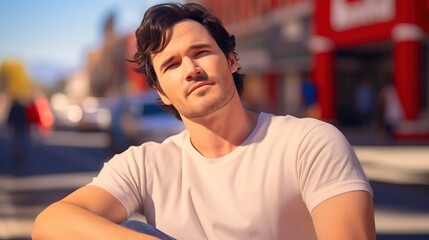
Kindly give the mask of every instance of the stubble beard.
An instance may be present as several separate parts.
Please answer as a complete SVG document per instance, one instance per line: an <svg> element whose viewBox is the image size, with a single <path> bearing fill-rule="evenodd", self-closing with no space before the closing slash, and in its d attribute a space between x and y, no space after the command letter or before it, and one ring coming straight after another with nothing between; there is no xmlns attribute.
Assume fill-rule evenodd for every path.
<svg viewBox="0 0 429 240"><path fill-rule="evenodd" d="M232 79L232 85L231 83L225 84L221 89L219 94L214 97L204 96L209 94L210 90L199 93L193 93L199 98L208 98L206 99L199 99L197 104L188 103L183 103L183 101L179 101L181 102L175 106L179 113L184 117L190 119L194 119L198 118L205 117L221 109L229 103L233 98L235 94L235 86ZM214 82L227 82L231 80L225 77L219 81Z"/></svg>

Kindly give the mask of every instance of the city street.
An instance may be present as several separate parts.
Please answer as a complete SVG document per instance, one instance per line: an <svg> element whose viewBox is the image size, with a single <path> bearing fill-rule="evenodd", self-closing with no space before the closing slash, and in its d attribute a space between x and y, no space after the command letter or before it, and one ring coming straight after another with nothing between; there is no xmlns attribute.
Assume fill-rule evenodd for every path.
<svg viewBox="0 0 429 240"><path fill-rule="evenodd" d="M1 128L0 135L0 239L29 239L29 235L35 216L50 203L60 199L77 188L89 182L106 160L110 158L111 154L107 149L107 138L105 134L94 132L54 132L49 136L45 138L39 136L34 139L27 153L27 161L18 166L11 163L10 150L11 146L5 131ZM386 240L409 240L429 239L429 148L425 146L399 146L394 147L372 146L354 146L373 187L376 210L377 239Z"/></svg>
<svg viewBox="0 0 429 240"><path fill-rule="evenodd" d="M35 216L50 203L60 199L79 187L89 182L101 167L104 161L108 159L111 154L106 149L107 141L106 134L100 133L53 132L48 138L36 137L32 142L31 146L28 150L26 161L20 165L11 164L10 150L11 146L4 129L0 129L0 239L28 239Z"/></svg>

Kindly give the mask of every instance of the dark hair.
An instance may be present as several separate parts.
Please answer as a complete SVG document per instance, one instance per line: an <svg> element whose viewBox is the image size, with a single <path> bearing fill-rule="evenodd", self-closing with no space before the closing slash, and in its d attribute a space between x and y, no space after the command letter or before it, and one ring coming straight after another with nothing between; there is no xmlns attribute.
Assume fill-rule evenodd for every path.
<svg viewBox="0 0 429 240"><path fill-rule="evenodd" d="M134 61L138 64L136 71L145 75L148 86L162 91L162 90L152 64L151 54L160 52L165 48L168 43L170 36L167 36L167 30L172 27L176 23L185 19L190 19L199 23L207 29L225 55L233 53L237 61L239 57L235 51L236 42L234 36L229 34L223 26L221 21L209 11L200 5L193 3L182 4L178 3L166 3L153 6L146 11L140 26L136 31L137 47L137 51L134 56ZM241 95L243 88L244 75L237 72L232 74L239 95ZM160 100L159 104L164 108L175 114L176 117L180 119L178 111L172 106L163 104Z"/></svg>

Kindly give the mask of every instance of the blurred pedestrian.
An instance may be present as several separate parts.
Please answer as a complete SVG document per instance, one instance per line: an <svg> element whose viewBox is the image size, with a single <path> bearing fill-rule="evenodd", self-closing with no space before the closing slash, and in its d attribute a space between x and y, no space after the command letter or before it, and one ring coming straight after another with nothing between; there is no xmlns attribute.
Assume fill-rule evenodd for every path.
<svg viewBox="0 0 429 240"><path fill-rule="evenodd" d="M317 90L313 81L307 76L303 78L301 86L301 97L303 105L304 111L304 116L316 118L319 118L320 112L317 102Z"/></svg>
<svg viewBox="0 0 429 240"><path fill-rule="evenodd" d="M29 129L27 113L26 109L26 105L21 101L17 99L13 99L11 105L7 122L9 129L11 133L11 140L12 146L11 150L13 162L17 165L22 164L25 160L29 145Z"/></svg>
<svg viewBox="0 0 429 240"><path fill-rule="evenodd" d="M0 74L1 81L5 83L7 96L11 101L10 109L8 114L7 125L11 134L11 145L12 143L11 151L13 162L18 165L22 164L25 160L29 146L30 136L29 119L27 113L27 106L31 100L32 85L27 74L23 63L15 60L8 60L1 63Z"/></svg>
<svg viewBox="0 0 429 240"><path fill-rule="evenodd" d="M43 93L39 92L40 93L35 94L31 101L27 106L28 124L29 122L30 127L34 125L42 136L46 136L49 135L54 122L54 117L48 101L46 97Z"/></svg>
<svg viewBox="0 0 429 240"><path fill-rule="evenodd" d="M371 123L374 104L374 90L368 77L364 77L357 85L354 90L354 102L357 115L357 121L361 126L366 127Z"/></svg>
<svg viewBox="0 0 429 240"><path fill-rule="evenodd" d="M378 101L381 109L382 117L381 115L382 124L384 131L384 135L387 141L390 143L394 140L394 133L396 129L399 125L402 120L403 120L404 114L401 103L394 84L389 80L382 88L380 92Z"/></svg>

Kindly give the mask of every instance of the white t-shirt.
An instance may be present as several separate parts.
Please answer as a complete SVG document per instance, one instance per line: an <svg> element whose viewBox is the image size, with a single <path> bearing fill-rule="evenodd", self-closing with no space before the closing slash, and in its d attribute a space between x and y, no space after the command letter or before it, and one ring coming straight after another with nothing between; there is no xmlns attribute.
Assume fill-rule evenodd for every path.
<svg viewBox="0 0 429 240"><path fill-rule="evenodd" d="M107 163L91 184L105 189L110 192L123 204L129 215L137 211L145 215L149 224L178 239L217 239L221 240L238 239L290 239L305 240L316 239L310 213L319 203L331 197L349 191L361 190L373 192L351 146L340 132L331 125L315 119L300 119L290 116L276 116L261 112L256 128L243 144L225 156L214 159L208 159L201 155L192 145L187 131L166 139L163 143L149 142L137 147L132 147L121 154L115 156Z"/></svg>

